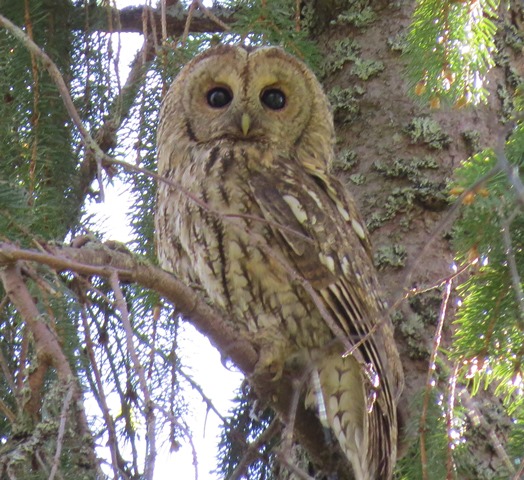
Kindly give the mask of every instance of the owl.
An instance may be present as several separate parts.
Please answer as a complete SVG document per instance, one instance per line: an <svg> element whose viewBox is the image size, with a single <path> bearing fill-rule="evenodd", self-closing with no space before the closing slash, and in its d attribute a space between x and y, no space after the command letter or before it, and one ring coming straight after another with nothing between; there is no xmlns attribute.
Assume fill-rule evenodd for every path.
<svg viewBox="0 0 524 480"><path fill-rule="evenodd" d="M246 336L260 354L256 371L270 372L274 379L298 365L304 366L308 379L303 397L307 407L317 408L322 422L328 426L351 464L355 480L391 480L397 449L397 404L403 383L402 369L393 337L393 329L380 296L368 234L351 196L329 171L333 159L334 128L328 100L313 73L302 62L277 47L254 48L222 45L208 50L193 59L179 73L161 105L158 135L158 173L171 182L159 182L155 226L160 265L184 280L201 286L211 303L222 309L237 330Z"/></svg>

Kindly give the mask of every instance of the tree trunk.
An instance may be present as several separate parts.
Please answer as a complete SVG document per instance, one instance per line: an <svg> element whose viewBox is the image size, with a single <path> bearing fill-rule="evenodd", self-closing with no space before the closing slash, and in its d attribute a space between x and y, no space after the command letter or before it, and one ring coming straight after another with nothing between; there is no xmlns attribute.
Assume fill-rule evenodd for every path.
<svg viewBox="0 0 524 480"><path fill-rule="evenodd" d="M506 46L501 34L498 40L506 62L490 71L487 87L490 93L487 105L459 109L445 106L435 109L421 103L406 76L407 58L402 54L414 6L412 1L393 2L360 2L344 11L335 11L327 25L316 38L325 57L321 70L324 74L323 83L332 101L337 129L338 161L336 167L355 197L372 235L379 277L391 305L397 340L405 369L406 386L400 405L400 413L406 427L401 451L416 442L421 412L417 399L421 399L426 388L429 356L433 348L435 331L442 295L442 287L401 300L413 288L438 287L442 280L452 276L451 219L456 218L446 189L455 168L472 154L505 141L504 126L508 118L500 92L512 91L523 72L522 62L515 62L516 51ZM490 447L476 443L468 446L476 461L462 472L460 478L487 478L504 462ZM446 314L441 346L446 349L450 347L453 335L453 316L455 307L451 305ZM437 389L445 393L451 363L446 359L437 371ZM472 403L478 406L500 403L484 392ZM510 19L500 14L499 31ZM495 426L496 432L504 436L504 428ZM321 11L323 2L316 7ZM461 276L452 286L460 283ZM452 299L458 298L454 290Z"/></svg>

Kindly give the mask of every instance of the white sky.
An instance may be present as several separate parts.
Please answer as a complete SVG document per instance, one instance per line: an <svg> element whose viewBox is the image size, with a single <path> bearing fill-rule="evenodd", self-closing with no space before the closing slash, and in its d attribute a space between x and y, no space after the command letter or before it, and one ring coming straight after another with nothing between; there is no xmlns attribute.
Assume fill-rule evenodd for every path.
<svg viewBox="0 0 524 480"><path fill-rule="evenodd" d="M212 347L207 339L201 335L189 324L185 324L180 340L182 363L187 366L186 373L192 374L194 380L200 385L207 396L212 399L215 406L224 417L232 406L231 399L242 378L241 374L227 370L222 366L219 353ZM216 466L216 450L220 421L213 412L207 413L206 406L196 392L189 392L188 402L192 413L190 426L193 431L193 441L198 457L198 480L219 480L219 476L210 473ZM107 239L117 240L126 243L130 238L130 230L126 214L130 200L124 185L115 181L115 185L105 185L105 202L90 205L89 213L94 214L101 231L105 233ZM169 445L158 445L159 451L155 471L155 480L189 480L195 478L192 449L186 442L178 452L169 454ZM143 41L140 34L121 34L121 60L120 75L123 83L126 79L129 64ZM146 3L138 0L115 0L118 8Z"/></svg>

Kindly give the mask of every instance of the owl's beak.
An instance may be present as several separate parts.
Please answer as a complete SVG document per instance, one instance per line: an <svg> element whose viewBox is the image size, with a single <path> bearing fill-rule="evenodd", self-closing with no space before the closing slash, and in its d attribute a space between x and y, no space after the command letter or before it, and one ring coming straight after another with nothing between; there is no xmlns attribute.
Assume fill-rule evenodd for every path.
<svg viewBox="0 0 524 480"><path fill-rule="evenodd" d="M243 113L241 117L241 128L244 136L247 136L248 133L250 128L250 124L251 122L249 114L245 113Z"/></svg>

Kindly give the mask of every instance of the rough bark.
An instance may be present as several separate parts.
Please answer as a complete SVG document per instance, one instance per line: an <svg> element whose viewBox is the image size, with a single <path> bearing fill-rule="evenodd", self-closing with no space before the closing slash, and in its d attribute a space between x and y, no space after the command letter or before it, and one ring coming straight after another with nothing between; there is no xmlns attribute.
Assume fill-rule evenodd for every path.
<svg viewBox="0 0 524 480"><path fill-rule="evenodd" d="M436 285L437 280L452 276L453 254L450 243L450 210L445 189L457 166L475 152L503 141L503 126L505 119L502 100L497 93L500 86L511 89L508 71L518 72L522 79L522 64L515 61L515 54L499 39L501 46L509 59L504 66L498 66L490 72L488 87L490 95L487 105L459 109L445 108L434 110L418 101L406 78L406 60L401 51L415 2L373 2L375 17L369 24L359 27L349 23L333 25L317 36L329 66L342 55L336 43L347 40L357 45L358 60L378 62L376 72L369 75L353 60L346 61L340 70L328 72L323 82L328 93L335 87L352 89L353 95L344 102L335 100L339 151L346 160L348 149L354 154L354 166L340 171L357 201L372 233L382 285L391 304L396 304L410 288ZM400 406L406 420L417 420L420 413L411 407L411 401L424 390L441 294L436 290L401 302L392 313L396 324L396 335L405 368L406 387ZM412 126L420 119L426 119L441 128L439 138L414 138ZM495 470L504 459L481 452L485 446L474 452L489 470ZM447 314L443 337L443 348L450 347L453 331L453 306ZM395 161L409 168L412 173L395 173ZM434 160L435 168L424 168L420 159ZM501 12L500 24L509 21Z"/></svg>

